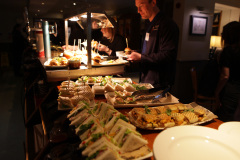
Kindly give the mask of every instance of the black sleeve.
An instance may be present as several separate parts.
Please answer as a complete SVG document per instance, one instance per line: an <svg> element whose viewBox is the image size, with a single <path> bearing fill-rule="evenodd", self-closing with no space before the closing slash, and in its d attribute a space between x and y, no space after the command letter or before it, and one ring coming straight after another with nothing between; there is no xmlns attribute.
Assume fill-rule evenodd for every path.
<svg viewBox="0 0 240 160"><path fill-rule="evenodd" d="M231 48L229 47L227 47L223 49L223 51L220 56L220 66L223 67L230 67L230 62L231 64L230 60Z"/></svg>
<svg viewBox="0 0 240 160"><path fill-rule="evenodd" d="M171 23L171 25L166 25L159 30L158 35L158 48L156 49L157 53L149 55L142 55L142 57L141 62L145 64L145 65L149 65L155 67L159 64L167 64L170 62L171 62L176 59L177 54L178 42L178 35L179 33L178 28L175 24Z"/></svg>
<svg viewBox="0 0 240 160"><path fill-rule="evenodd" d="M115 35L114 40L111 44L112 45L108 46L112 51L111 56L116 56L116 51L124 51L124 50L126 47L126 43L125 38L119 35Z"/></svg>

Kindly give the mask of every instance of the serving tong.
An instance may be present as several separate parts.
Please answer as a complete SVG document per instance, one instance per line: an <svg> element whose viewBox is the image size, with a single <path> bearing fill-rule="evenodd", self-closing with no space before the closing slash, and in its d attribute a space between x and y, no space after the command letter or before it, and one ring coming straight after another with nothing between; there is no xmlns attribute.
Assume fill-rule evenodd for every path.
<svg viewBox="0 0 240 160"><path fill-rule="evenodd" d="M156 96L152 99L152 103L154 103L158 101L160 100L158 99L162 99L160 98L165 97L165 95L170 89L170 87L166 87L168 88L164 89L162 93Z"/></svg>
<svg viewBox="0 0 240 160"><path fill-rule="evenodd" d="M150 102L155 103L161 99L163 97L165 97L165 95L168 91L169 93L170 87L169 85L168 87L163 90L163 92L162 92L158 95L155 96L151 95L147 95L161 90L162 90L162 87L158 87L145 90L141 90L133 92L132 96L135 96L135 100L139 100L142 99L140 100L152 99L152 101ZM140 96L144 95L147 96L143 98Z"/></svg>

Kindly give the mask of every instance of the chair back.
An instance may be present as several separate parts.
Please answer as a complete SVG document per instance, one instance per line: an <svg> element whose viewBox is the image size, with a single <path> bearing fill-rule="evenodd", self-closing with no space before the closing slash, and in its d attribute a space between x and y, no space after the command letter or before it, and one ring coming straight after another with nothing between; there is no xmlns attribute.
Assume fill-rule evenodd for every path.
<svg viewBox="0 0 240 160"><path fill-rule="evenodd" d="M196 68L194 67L193 66L190 70L192 82L192 86L194 91L194 100L196 103L198 91L198 86L197 77Z"/></svg>

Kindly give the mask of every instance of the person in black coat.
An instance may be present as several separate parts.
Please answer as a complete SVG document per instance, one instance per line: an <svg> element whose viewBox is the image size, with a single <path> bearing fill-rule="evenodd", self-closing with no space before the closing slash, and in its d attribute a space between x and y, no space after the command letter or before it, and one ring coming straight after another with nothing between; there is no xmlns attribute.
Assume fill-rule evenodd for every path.
<svg viewBox="0 0 240 160"><path fill-rule="evenodd" d="M103 35L102 41L101 41L99 46L98 49L100 52L100 54L105 54L109 56L116 56L116 51L124 51L124 50L126 47L126 42L124 37L118 34L116 34L116 32L114 28L102 28L101 31Z"/></svg>
<svg viewBox="0 0 240 160"><path fill-rule="evenodd" d="M240 22L234 21L227 24L223 27L222 38L224 42L224 47L223 51L220 56L220 75L218 84L215 92L215 96L217 100L218 104L217 106L218 112L217 114L222 121L228 121L239 120L240 112L240 77L239 71L240 67Z"/></svg>
<svg viewBox="0 0 240 160"><path fill-rule="evenodd" d="M166 16L162 11L158 8L156 0L135 0L136 7L138 8L138 12L141 15L142 19L147 19L149 22L145 35L145 39L143 45L141 53L136 52L132 52L130 56L128 56L128 60L135 61L140 61L141 69L140 82L145 83L151 83L154 87L158 87L165 88L173 85L175 79L176 61L178 46L179 31L178 27L174 21Z"/></svg>

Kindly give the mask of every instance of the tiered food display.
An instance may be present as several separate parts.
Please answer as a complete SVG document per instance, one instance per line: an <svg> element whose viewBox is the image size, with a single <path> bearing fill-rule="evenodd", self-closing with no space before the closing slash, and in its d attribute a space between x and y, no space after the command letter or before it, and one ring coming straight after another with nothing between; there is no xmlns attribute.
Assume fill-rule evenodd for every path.
<svg viewBox="0 0 240 160"><path fill-rule="evenodd" d="M54 57L51 59L47 60L44 64L45 67L52 68L57 67L55 66L62 67L67 66L76 61L78 62L76 63L82 63L87 64L88 58L88 56L86 48L87 43L85 40L82 44L86 46L84 47L82 47L78 45L78 48L77 46L72 47L75 49L71 50L64 50L61 56L59 57ZM104 57L99 54L97 50L99 43L95 41L92 41L91 45L92 45L91 55L92 59L92 65L95 66L106 66L111 65L124 64L129 62L127 61L122 59L108 60L104 60ZM79 68L79 66L77 67L73 67L73 69L75 69Z"/></svg>

